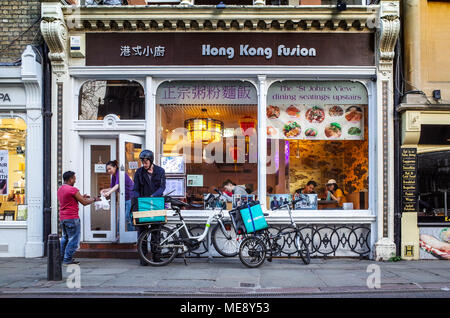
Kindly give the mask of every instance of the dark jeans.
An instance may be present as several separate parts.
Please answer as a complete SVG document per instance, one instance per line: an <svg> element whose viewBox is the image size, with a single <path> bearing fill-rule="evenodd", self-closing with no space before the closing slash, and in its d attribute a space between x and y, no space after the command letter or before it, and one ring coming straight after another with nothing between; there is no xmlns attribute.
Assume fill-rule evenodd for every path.
<svg viewBox="0 0 450 318"><path fill-rule="evenodd" d="M158 224L156 225L146 226L140 225L142 226L136 226L138 234L138 237L149 228L152 229L159 229L160 225ZM157 235L152 235L151 239L151 243L159 244L160 240L160 233L159 231L155 234ZM160 258L158 257L160 256L156 254L154 248L151 249L153 260ZM142 248L144 253L147 254L148 250L146 245L145 244ZM146 263L143 259L139 259L141 264L146 264Z"/></svg>
<svg viewBox="0 0 450 318"><path fill-rule="evenodd" d="M80 218L76 219L69 219L60 221L62 231L61 246L61 255L64 263L68 263L72 261L74 252L77 250L80 238L80 231L81 227L80 222Z"/></svg>

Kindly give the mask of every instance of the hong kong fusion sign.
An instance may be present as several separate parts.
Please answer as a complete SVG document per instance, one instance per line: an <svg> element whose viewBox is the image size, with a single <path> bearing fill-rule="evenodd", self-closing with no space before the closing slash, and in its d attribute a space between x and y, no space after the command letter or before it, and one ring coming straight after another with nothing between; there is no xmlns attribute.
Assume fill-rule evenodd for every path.
<svg viewBox="0 0 450 318"><path fill-rule="evenodd" d="M375 64L374 51L374 35L370 33L87 33L86 38L86 66L124 65L301 65L360 66L371 66Z"/></svg>

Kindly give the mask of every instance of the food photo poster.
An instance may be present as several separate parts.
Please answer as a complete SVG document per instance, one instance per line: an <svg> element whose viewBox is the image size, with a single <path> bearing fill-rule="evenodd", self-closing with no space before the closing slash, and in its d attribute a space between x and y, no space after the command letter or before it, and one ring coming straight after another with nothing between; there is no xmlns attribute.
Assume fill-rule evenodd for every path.
<svg viewBox="0 0 450 318"><path fill-rule="evenodd" d="M268 103L266 111L267 119L267 130L268 138L275 139L298 139L321 140L364 140L364 114L367 110L367 92L362 83L348 81L338 82L310 82L286 81L273 84L269 90L268 97Z"/></svg>
<svg viewBox="0 0 450 318"><path fill-rule="evenodd" d="M450 260L450 227L440 228L424 227L420 229L420 235L419 239L420 251L420 259L431 259Z"/></svg>

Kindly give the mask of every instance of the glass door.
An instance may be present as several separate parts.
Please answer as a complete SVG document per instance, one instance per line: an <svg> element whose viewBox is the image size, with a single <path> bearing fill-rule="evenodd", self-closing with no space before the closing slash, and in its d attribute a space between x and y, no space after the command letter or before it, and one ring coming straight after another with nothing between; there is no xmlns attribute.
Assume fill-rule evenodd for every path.
<svg viewBox="0 0 450 318"><path fill-rule="evenodd" d="M112 139L111 140L91 139L86 139L84 143L84 192L92 197L99 196L102 189L109 188L111 177L106 171L106 162L116 159L116 140ZM110 205L109 209L105 209L95 210L95 204L88 205L84 207L84 241L100 242L112 242L116 240L116 196L113 192L110 199Z"/></svg>
<svg viewBox="0 0 450 318"><path fill-rule="evenodd" d="M130 212L131 206L132 188L135 172L141 165L139 158L139 153L143 150L144 138L125 134L120 134L119 137L119 193L119 227L120 243L133 243L137 241L137 233L132 221L132 217Z"/></svg>

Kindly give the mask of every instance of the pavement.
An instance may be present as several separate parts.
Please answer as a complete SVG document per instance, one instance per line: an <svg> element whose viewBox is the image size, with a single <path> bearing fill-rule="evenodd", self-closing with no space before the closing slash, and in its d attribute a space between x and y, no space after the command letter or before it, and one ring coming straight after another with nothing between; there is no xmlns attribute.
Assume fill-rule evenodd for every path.
<svg viewBox="0 0 450 318"><path fill-rule="evenodd" d="M182 259L177 259L172 263L164 267L139 266L137 259L80 259L80 267L62 267L63 281L47 281L47 258L28 259L22 258L0 258L0 298L19 297L183 297L345 297L388 297L394 295L405 297L416 297L415 295L450 298L450 262L435 260L387 262L377 262L368 260L329 258L313 258L310 265L303 265L299 259L276 259L272 262L265 262L260 268L252 269L244 267L238 258L215 258L211 260L204 258L190 258L186 267Z"/></svg>

